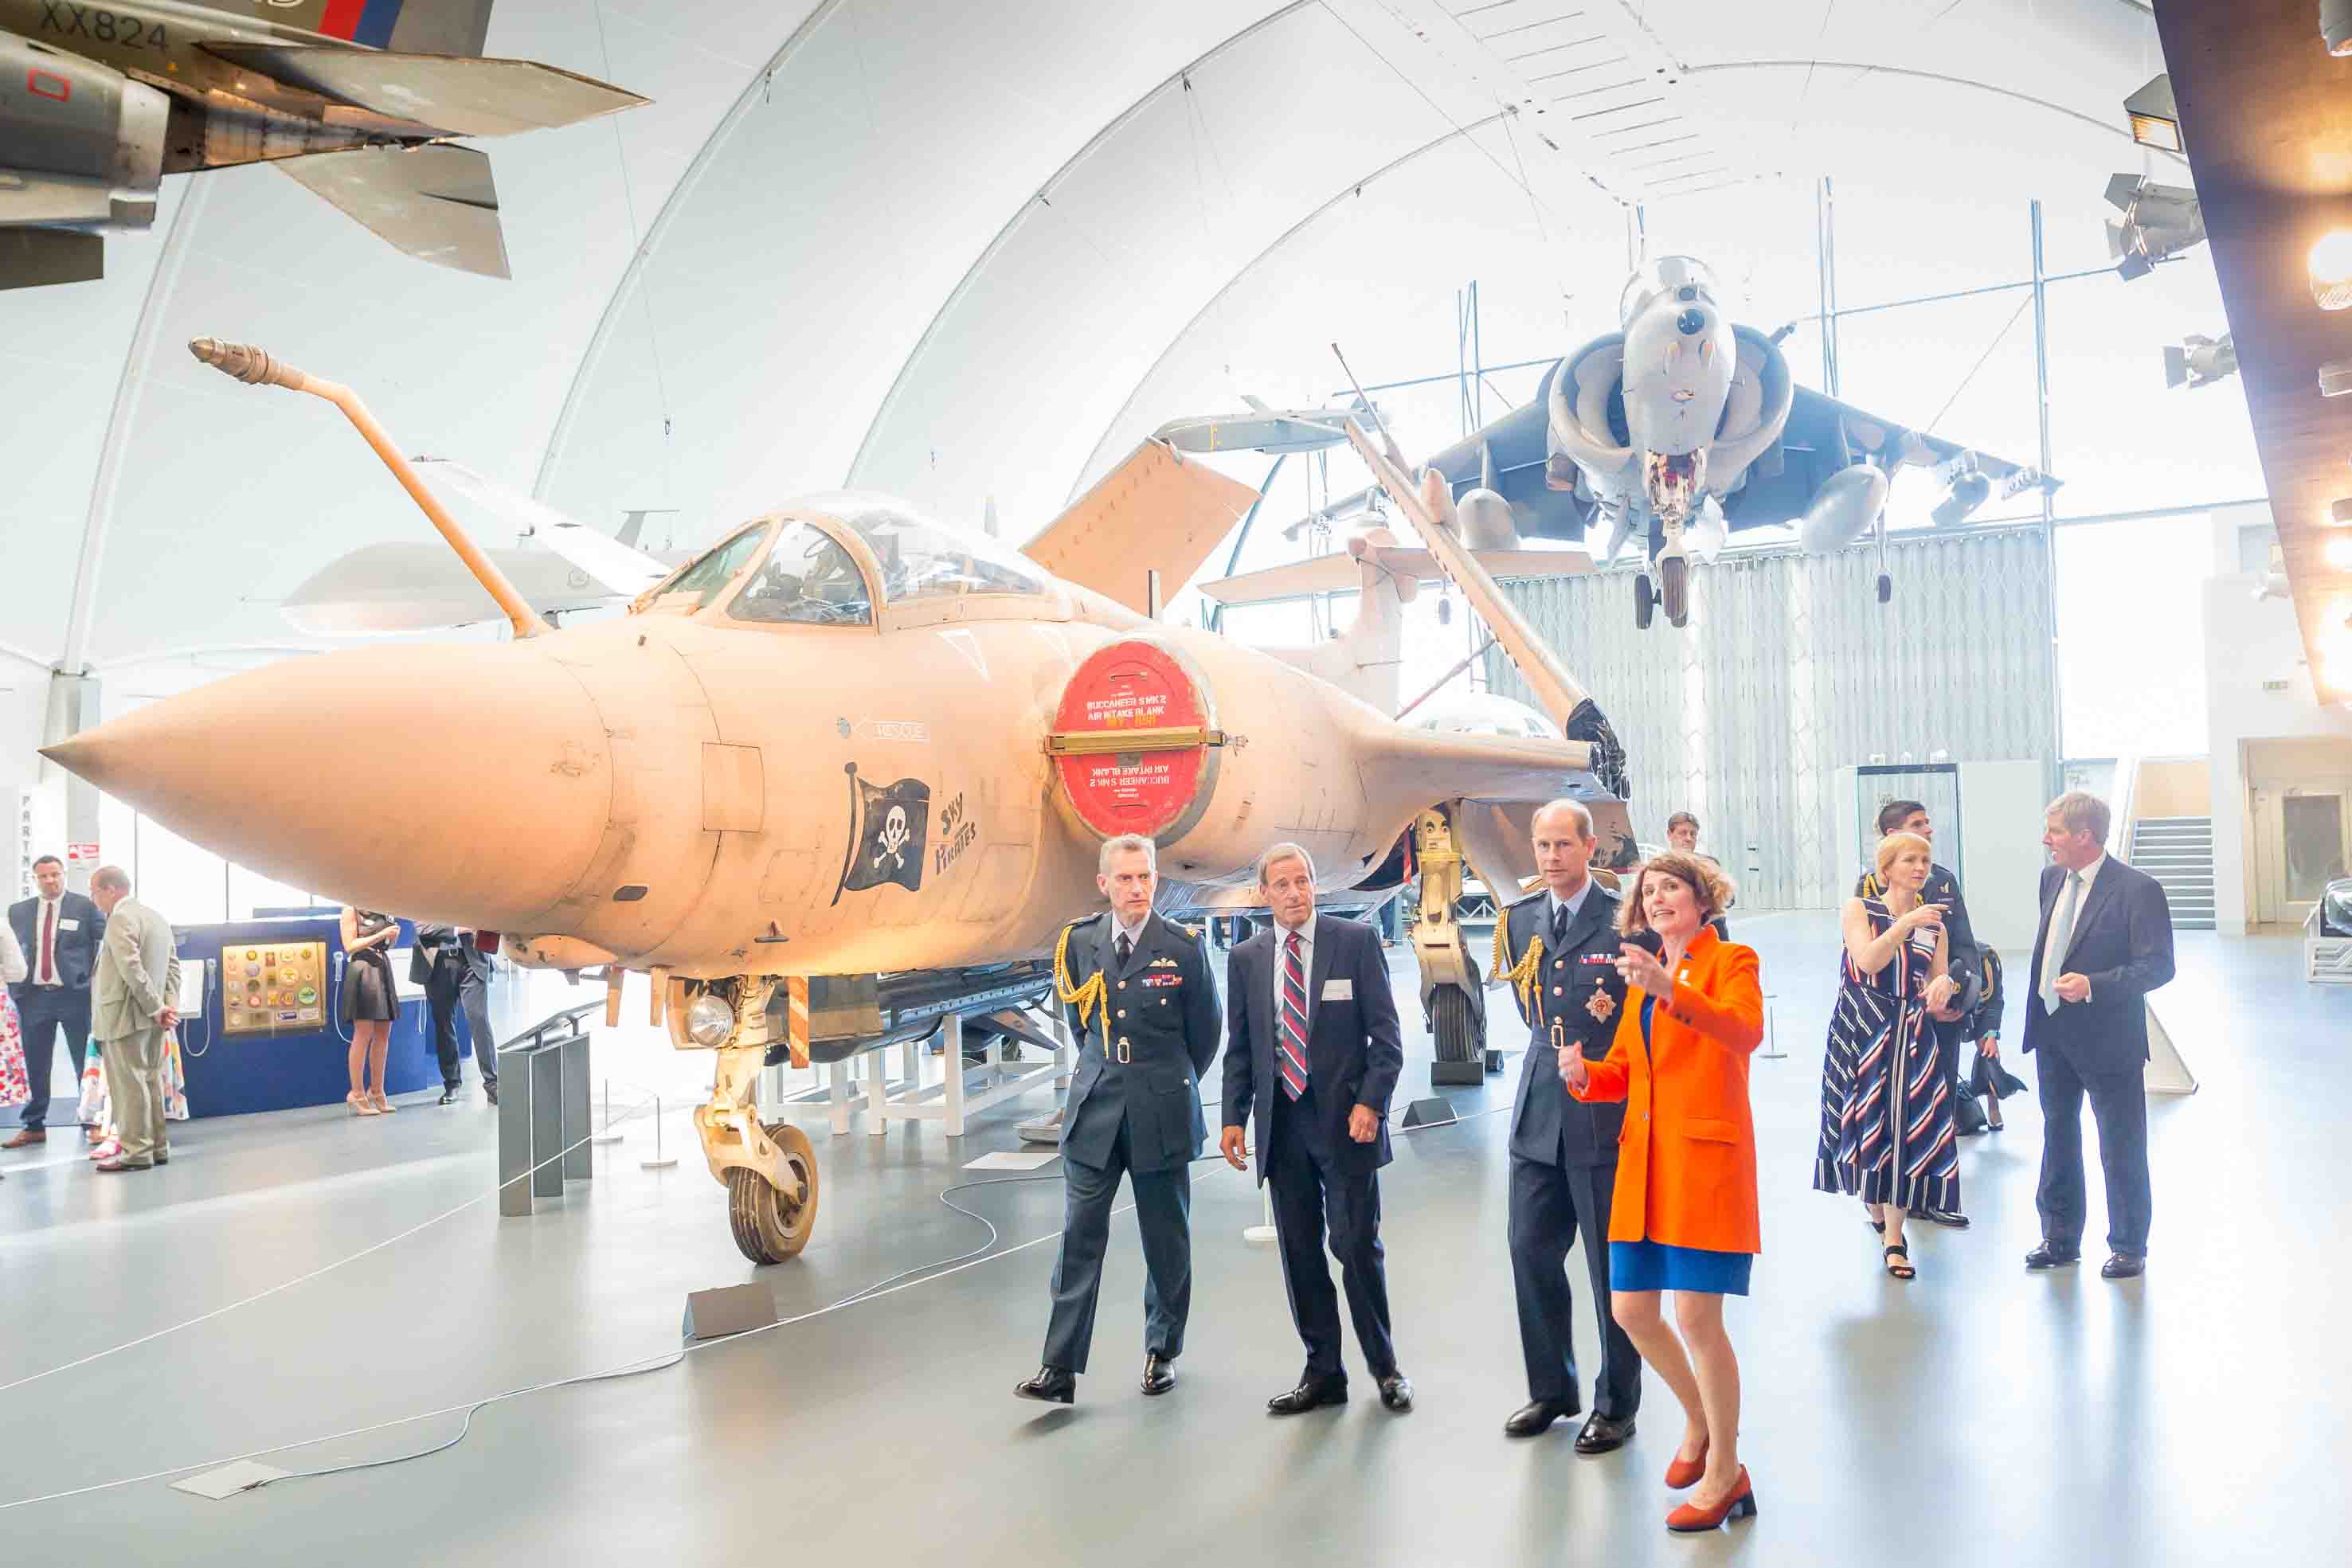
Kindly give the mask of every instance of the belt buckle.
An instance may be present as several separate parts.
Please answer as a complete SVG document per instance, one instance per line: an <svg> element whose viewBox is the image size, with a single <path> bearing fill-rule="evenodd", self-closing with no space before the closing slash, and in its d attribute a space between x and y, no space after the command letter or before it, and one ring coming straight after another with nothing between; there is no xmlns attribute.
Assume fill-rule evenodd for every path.
<svg viewBox="0 0 2352 1568"><path fill-rule="evenodd" d="M1116 1059L1121 1065L1131 1064L1131 1048L1129 1042L1125 1037L1120 1037L1117 1042L1118 1055Z"/></svg>

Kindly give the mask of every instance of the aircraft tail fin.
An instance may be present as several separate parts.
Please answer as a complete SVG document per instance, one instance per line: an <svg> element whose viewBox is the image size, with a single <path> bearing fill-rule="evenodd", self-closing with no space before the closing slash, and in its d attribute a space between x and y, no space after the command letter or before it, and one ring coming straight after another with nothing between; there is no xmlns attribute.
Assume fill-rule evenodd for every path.
<svg viewBox="0 0 2352 1568"><path fill-rule="evenodd" d="M498 278L510 277L499 221L498 200L488 158L479 149L436 143L417 148L370 148L283 160L277 167L404 253L437 266Z"/></svg>
<svg viewBox="0 0 2352 1568"><path fill-rule="evenodd" d="M1147 572L1158 570L1164 598L1174 596L1257 500L1255 490L1201 463L1187 460L1164 441L1147 440L1024 547L1024 554L1059 578L1098 593L1139 613L1148 613Z"/></svg>

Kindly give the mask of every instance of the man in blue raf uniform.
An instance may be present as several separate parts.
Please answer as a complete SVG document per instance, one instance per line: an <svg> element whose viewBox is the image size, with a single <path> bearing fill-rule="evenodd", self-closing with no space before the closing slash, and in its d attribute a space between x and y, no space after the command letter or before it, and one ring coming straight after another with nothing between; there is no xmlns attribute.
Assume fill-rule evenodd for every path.
<svg viewBox="0 0 2352 1568"><path fill-rule="evenodd" d="M1586 1103L1568 1096L1559 1075L1560 1052L1576 1050L1593 1061L1607 1056L1626 988L1614 966L1622 938L1615 926L1620 900L1592 881L1588 869L1598 841L1588 809L1566 798L1541 807L1533 820L1533 844L1545 891L1511 905L1497 927L1494 973L1509 981L1530 1035L1514 1110L1511 1133L1508 1239L1529 1400L1504 1424L1509 1437L1534 1437L1582 1408L1572 1338L1573 1296L1564 1268L1580 1229L1602 1354L1592 1413L1574 1442L1577 1452L1593 1456L1618 1448L1634 1434L1642 1366L1634 1346L1612 1315L1607 1241L1624 1103Z"/></svg>
<svg viewBox="0 0 2352 1568"><path fill-rule="evenodd" d="M1066 1222L1052 1283L1053 1306L1040 1372L1015 1387L1020 1397L1067 1405L1087 1365L1111 1214L1123 1171L1129 1177L1147 1270L1143 1394L1160 1396L1174 1386L1173 1363L1181 1352L1190 1299L1189 1162L1200 1155L1207 1135L1197 1087L1222 1043L1221 1010L1205 949L1198 936L1153 914L1157 859L1151 840L1130 834L1108 841L1100 853L1097 880L1112 908L1067 927L1056 956L1056 986L1070 1027L1080 1043L1061 1144L1066 1180Z"/></svg>

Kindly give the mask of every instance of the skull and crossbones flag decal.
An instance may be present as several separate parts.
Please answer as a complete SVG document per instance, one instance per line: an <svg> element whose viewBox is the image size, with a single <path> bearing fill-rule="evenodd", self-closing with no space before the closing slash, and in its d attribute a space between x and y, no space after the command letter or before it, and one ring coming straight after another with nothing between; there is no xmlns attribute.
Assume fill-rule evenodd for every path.
<svg viewBox="0 0 2352 1568"><path fill-rule="evenodd" d="M848 859L833 901L836 904L842 894L894 883L911 892L919 890L927 848L929 789L927 783L910 777L882 788L857 778L855 763L846 766L852 795L853 828Z"/></svg>

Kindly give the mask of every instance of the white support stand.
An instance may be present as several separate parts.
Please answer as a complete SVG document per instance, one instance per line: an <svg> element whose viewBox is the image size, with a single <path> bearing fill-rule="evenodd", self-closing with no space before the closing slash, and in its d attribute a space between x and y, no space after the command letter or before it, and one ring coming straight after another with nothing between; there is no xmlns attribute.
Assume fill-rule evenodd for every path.
<svg viewBox="0 0 2352 1568"><path fill-rule="evenodd" d="M1272 1205L1270 1185L1261 1185L1264 1222L1244 1228L1243 1238L1246 1245L1256 1247L1270 1247L1275 1245L1278 1239Z"/></svg>
<svg viewBox="0 0 2352 1568"><path fill-rule="evenodd" d="M2145 1092L2154 1094L2186 1095L2195 1093L2200 1086L2160 1019L2153 1005L2147 1006L2150 1059L2147 1065L2144 1085Z"/></svg>
<svg viewBox="0 0 2352 1568"><path fill-rule="evenodd" d="M853 1062L852 1058L833 1061L825 1068L828 1082L830 1130L836 1136L849 1132L852 1112L870 1107L873 1103L869 1086L853 1094L850 1088ZM872 1054L877 1062L880 1052Z"/></svg>
<svg viewBox="0 0 2352 1568"><path fill-rule="evenodd" d="M1003 1061L1003 1036L992 1042L986 1061L977 1069L968 1069L963 1061L961 1017L951 1015L943 1020L940 1083L927 1087L923 1081L921 1043L908 1040L902 1048L904 1071L898 1097L891 1098L883 1081L881 1051L868 1053L866 1103L868 1134L882 1135L890 1121L940 1121L949 1136L962 1136L970 1115L1019 1095L1042 1083L1066 1082L1072 1070L1072 1053L1065 1036L1050 1061L1014 1070ZM975 1092L965 1082L968 1070L984 1073L983 1085Z"/></svg>

